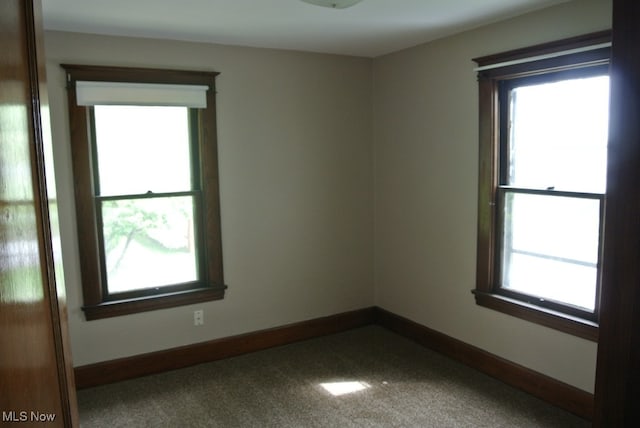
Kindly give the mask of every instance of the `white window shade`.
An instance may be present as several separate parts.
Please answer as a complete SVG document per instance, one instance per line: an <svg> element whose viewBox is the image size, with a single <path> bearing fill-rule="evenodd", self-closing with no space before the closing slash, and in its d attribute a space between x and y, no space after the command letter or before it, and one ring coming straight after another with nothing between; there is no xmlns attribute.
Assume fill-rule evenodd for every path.
<svg viewBox="0 0 640 428"><path fill-rule="evenodd" d="M193 108L206 108L206 92L209 86L201 85L146 84L140 83L133 83L90 81L76 81L76 92L77 104L86 106L93 105L144 105L181 106Z"/></svg>

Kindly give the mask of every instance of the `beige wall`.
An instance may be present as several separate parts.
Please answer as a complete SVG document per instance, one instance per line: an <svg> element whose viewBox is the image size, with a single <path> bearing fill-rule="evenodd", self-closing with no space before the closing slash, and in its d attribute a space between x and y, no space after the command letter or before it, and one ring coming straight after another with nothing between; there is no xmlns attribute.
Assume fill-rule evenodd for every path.
<svg viewBox="0 0 640 428"><path fill-rule="evenodd" d="M372 227L371 59L177 42L95 36L53 32L45 34L53 135L73 354L75 366L204 341L366 307L373 305ZM93 64L215 70L221 73L217 79L222 231L225 278L229 287L225 300L88 322L83 318L73 202L65 80L59 63ZM193 309L204 309L205 326L193 327Z"/></svg>
<svg viewBox="0 0 640 428"><path fill-rule="evenodd" d="M375 301L377 305L458 339L587 391L593 392L596 360L596 344L475 305L471 291L475 285L476 227L478 132L477 86L472 58L552 40L610 28L611 2L607 0L578 0L381 57L374 60L373 109L375 229Z"/></svg>

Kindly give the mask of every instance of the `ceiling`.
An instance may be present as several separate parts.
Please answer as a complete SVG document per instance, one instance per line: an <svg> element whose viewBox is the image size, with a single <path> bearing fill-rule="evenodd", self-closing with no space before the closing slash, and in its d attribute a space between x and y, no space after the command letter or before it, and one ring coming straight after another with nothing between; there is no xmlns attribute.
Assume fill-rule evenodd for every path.
<svg viewBox="0 0 640 428"><path fill-rule="evenodd" d="M369 57L375 57L485 24L569 0L365 0L348 9L332 9L316 6L295 0L43 0L44 29L51 30L195 41L268 48L288 49Z"/></svg>

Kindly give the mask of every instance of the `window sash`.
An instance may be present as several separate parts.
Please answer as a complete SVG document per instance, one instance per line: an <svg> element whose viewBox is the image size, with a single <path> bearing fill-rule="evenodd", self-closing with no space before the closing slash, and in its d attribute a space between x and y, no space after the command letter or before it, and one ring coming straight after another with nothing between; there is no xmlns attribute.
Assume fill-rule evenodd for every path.
<svg viewBox="0 0 640 428"><path fill-rule="evenodd" d="M498 103L499 109L497 113L498 117L499 135L499 145L497 162L499 167L498 185L504 186L509 184L509 171L511 167L510 158L512 131L512 111L511 94L513 90L522 87L547 83L558 82L566 80L586 78L609 75L609 65L595 65L585 68L572 69L552 72L532 76L520 77L511 79L497 80Z"/></svg>
<svg viewBox="0 0 640 428"><path fill-rule="evenodd" d="M202 184L200 178L200 166L198 150L200 136L198 131L199 127L198 110L190 108L187 109L189 158L189 167L190 177L189 190L202 189ZM103 195L100 177L100 168L98 144L98 135L96 127L96 114L94 106L88 106L87 109L89 116L89 122L90 130L89 143L91 147L91 156L93 179L93 195ZM112 195L117 196L117 193Z"/></svg>
<svg viewBox="0 0 640 428"><path fill-rule="evenodd" d="M496 227L494 269L495 274L492 288L493 292L512 298L593 321L597 321L599 302L599 295L597 291L600 287L601 277L600 271L603 246L605 195L600 193L590 193L523 188L508 186L498 186L496 198ZM558 301L548 297L525 293L504 286L506 280L502 277L504 252L508 250L503 247L507 224L505 217L507 194L539 195L537 196L572 198L586 200L593 200L598 202L599 212L598 225L597 260L593 265L597 270L596 274L594 311L590 311L567 302ZM568 258L556 257L552 255L539 254L538 256L550 259L561 260L566 263L581 264L585 265L590 263L577 260L572 260Z"/></svg>
<svg viewBox="0 0 640 428"><path fill-rule="evenodd" d="M201 215L203 200L202 192L198 190L193 191L123 195L98 196L94 197L94 203L96 216L97 234L98 244L100 248L99 255L102 281L104 285L102 289L103 299L107 301L153 295L162 292L171 292L185 290L199 286L204 286L203 280L206 276L205 267L205 257L202 240L203 220ZM125 201L166 199L174 197L191 197L193 202L193 239L196 275L196 279L192 281L184 281L177 283L170 283L148 287L140 287L122 291L110 291L107 264L107 248L104 233L105 227L103 215L103 203L110 201Z"/></svg>

